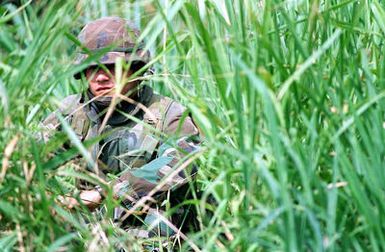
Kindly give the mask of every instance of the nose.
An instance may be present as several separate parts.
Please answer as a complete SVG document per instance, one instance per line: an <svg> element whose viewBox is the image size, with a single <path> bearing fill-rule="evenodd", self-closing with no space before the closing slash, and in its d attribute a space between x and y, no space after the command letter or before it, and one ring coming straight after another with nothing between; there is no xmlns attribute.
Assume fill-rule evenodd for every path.
<svg viewBox="0 0 385 252"><path fill-rule="evenodd" d="M110 80L110 78L108 74L103 70L102 69L100 70L96 73L96 76L95 81L98 82L105 82Z"/></svg>

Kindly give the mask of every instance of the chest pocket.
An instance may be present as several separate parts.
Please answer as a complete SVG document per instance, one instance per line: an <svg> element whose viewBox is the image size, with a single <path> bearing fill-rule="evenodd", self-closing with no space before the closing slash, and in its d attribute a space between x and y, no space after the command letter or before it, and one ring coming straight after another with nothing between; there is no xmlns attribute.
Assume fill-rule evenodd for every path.
<svg viewBox="0 0 385 252"><path fill-rule="evenodd" d="M118 173L128 168L130 169L140 167L149 162L151 159L159 141L154 137L146 133L141 124L137 124L136 126L130 129L128 128L113 129L109 137L106 138L101 148L101 154L100 158L106 166L105 169L101 168L105 172Z"/></svg>

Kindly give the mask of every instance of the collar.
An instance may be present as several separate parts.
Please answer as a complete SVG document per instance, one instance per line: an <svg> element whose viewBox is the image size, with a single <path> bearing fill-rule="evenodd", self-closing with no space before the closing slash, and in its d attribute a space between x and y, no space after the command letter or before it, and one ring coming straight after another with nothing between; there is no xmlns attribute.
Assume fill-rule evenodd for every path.
<svg viewBox="0 0 385 252"><path fill-rule="evenodd" d="M130 103L126 101L120 101L116 106L114 111L110 118L108 119L107 124L113 126L118 126L128 121L130 119L123 114L127 114L133 116L138 116L142 112L139 107L134 104ZM88 106L88 110L87 114L91 121L97 124L101 123L108 108L111 103L112 99L111 97L99 97L92 101ZM153 91L152 88L146 85L140 87L137 93L136 98L132 98L137 102L140 103L147 107L153 95ZM88 90L83 96L83 100L88 101L96 97Z"/></svg>

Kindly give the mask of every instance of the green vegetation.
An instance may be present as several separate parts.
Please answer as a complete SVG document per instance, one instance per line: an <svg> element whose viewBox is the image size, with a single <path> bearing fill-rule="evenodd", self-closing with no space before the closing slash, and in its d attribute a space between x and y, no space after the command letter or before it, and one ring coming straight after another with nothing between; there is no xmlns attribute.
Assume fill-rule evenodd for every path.
<svg viewBox="0 0 385 252"><path fill-rule="evenodd" d="M197 185L202 197L185 202L196 206L201 226L199 232L186 234L188 241L182 244L183 249L218 251L385 251L385 117L385 63L384 59L385 5L377 0L305 0L301 1L213 0L158 0L136 1L55 1L42 0L0 4L0 159L2 163L0 174L0 249L30 251L77 249L114 249L114 244L120 240L135 250L140 249L140 241L134 241L127 234L114 228L107 219L98 221L90 217L94 226L84 225L80 212L69 212L55 202L56 196L69 188L75 177L87 176L72 172L64 161L77 154L77 148L54 157L50 154L71 136L64 134L44 146L33 140L38 124L61 98L84 89L85 85L75 81L71 76L78 69L72 64L75 48L74 38L83 24L92 19L106 15L117 15L131 19L141 26L146 43L155 55L153 62L156 73L148 80L155 89L180 101L190 109L205 138L204 151L199 157L200 168ZM97 244L96 236L101 233L107 235ZM110 205L118 204L109 198Z"/></svg>

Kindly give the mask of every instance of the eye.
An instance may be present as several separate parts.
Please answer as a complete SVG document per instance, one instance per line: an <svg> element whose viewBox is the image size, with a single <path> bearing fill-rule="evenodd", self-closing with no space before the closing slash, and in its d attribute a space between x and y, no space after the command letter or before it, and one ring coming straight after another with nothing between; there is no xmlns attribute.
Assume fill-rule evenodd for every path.
<svg viewBox="0 0 385 252"><path fill-rule="evenodd" d="M109 71L109 72L113 73L115 70L115 65L113 64L108 64L110 65L105 65L106 67Z"/></svg>
<svg viewBox="0 0 385 252"><path fill-rule="evenodd" d="M90 66L87 68L87 72L90 73L96 73L98 71L99 67L97 66Z"/></svg>

